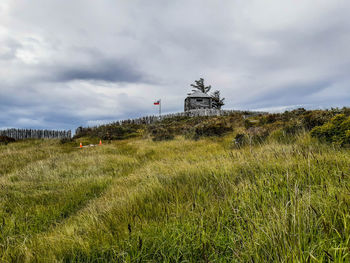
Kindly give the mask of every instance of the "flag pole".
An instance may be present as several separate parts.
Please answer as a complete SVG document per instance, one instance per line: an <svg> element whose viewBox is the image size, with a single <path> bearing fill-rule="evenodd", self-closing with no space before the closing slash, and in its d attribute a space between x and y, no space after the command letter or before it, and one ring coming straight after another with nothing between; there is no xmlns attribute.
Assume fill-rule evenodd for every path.
<svg viewBox="0 0 350 263"><path fill-rule="evenodd" d="M159 99L159 119L161 119L161 99Z"/></svg>

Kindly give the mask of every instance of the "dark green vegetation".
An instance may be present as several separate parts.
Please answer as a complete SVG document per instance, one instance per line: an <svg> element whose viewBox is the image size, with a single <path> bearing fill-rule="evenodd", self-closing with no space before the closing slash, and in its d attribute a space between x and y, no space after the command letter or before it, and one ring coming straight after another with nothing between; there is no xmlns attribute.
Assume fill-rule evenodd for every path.
<svg viewBox="0 0 350 263"><path fill-rule="evenodd" d="M314 137L318 138L327 142L333 143L337 145L344 146L349 146L350 144L350 116L346 116L345 114L339 114L332 118L330 122L328 122L321 126L316 127L311 131L311 135Z"/></svg>
<svg viewBox="0 0 350 263"><path fill-rule="evenodd" d="M9 144L7 143L15 142L16 140L7 136L0 136L0 144Z"/></svg>
<svg viewBox="0 0 350 263"><path fill-rule="evenodd" d="M345 144L339 145L310 136L310 130L342 119L340 125L349 118L339 114L350 115L348 109L329 111L311 111L299 110L282 114L263 115L244 119L240 114L225 117L203 118L181 118L165 120L155 125L138 127L136 137L125 140L112 140L102 146L78 149L79 141L95 143L99 140L89 134L74 141L63 142L42 140L17 142L0 146L0 262L350 262L350 151ZM151 141L155 136L151 131L165 129L174 139L163 141Z"/></svg>
<svg viewBox="0 0 350 263"><path fill-rule="evenodd" d="M241 131L247 140L256 141L260 142L270 136L282 142L293 140L291 136L301 132L309 132L314 128L325 124L331 122L332 118L338 115L342 118L346 118L350 116L350 108L335 109L327 110L317 110L309 111L301 108L296 110L273 114L262 114L252 117L250 112L240 112L234 113L228 116L214 117L177 117L165 119L155 124L150 125L126 123L121 126L118 122L91 128L80 128L79 134L75 138L85 137L94 138L101 138L105 140L119 140L143 136L151 136L155 141L170 140L174 138L178 135L183 135L187 138L197 139L204 136L221 136L229 132L235 131ZM342 130L347 131L349 121L344 123ZM313 132L312 136L320 138L323 137ZM336 142L329 139L325 139L326 142ZM348 135L344 135L346 139Z"/></svg>
<svg viewBox="0 0 350 263"><path fill-rule="evenodd" d="M111 124L103 125L96 127L91 128L87 128L79 127L78 130L79 131L75 138L79 138L88 136L93 138L94 137L100 138L104 140L121 140L139 136L140 135L139 130L139 129L144 127L146 125L129 124L125 124L121 125L118 123L113 123Z"/></svg>

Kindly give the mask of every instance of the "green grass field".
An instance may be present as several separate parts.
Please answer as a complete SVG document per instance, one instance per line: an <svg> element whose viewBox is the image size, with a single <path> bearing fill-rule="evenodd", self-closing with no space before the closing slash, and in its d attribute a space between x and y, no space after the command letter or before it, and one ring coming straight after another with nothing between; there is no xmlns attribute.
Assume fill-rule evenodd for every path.
<svg viewBox="0 0 350 263"><path fill-rule="evenodd" d="M261 144L236 149L232 143L233 135L195 140L186 139L180 136L171 141L160 142L139 138L113 142L97 147L79 149L70 144L61 144L56 140L26 141L0 146L0 262L350 262L350 150L319 143L304 133L297 136L293 143L279 143L270 139Z"/></svg>

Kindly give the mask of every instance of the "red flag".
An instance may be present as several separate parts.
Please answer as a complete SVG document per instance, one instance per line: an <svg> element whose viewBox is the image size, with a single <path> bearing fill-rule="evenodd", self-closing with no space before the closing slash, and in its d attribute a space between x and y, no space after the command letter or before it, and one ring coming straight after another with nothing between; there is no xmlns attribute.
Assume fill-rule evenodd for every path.
<svg viewBox="0 0 350 263"><path fill-rule="evenodd" d="M154 101L154 105L160 105L160 101L159 100L155 102Z"/></svg>

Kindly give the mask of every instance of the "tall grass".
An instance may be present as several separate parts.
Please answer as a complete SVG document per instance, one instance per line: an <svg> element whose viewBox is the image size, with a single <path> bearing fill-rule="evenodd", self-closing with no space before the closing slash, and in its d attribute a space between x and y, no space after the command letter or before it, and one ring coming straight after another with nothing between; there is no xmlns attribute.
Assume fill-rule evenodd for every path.
<svg viewBox="0 0 350 263"><path fill-rule="evenodd" d="M187 140L181 137L165 142L154 142L144 139L131 139L93 148L79 149L61 145L57 142L37 141L1 147L0 187L0 261L9 262L199 262L348 262L350 250L350 151L314 142L307 134L301 134L291 143L279 143L272 139L259 145L234 148L232 144L233 135L213 139Z"/></svg>

